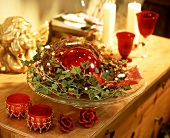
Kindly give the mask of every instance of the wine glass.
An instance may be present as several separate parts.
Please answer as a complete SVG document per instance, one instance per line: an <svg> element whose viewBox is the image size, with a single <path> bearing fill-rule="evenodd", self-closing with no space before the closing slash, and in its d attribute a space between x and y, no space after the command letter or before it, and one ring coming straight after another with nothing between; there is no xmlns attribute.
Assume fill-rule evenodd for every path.
<svg viewBox="0 0 170 138"><path fill-rule="evenodd" d="M82 8L83 12L86 13L86 5L84 0L80 0L80 1Z"/></svg>
<svg viewBox="0 0 170 138"><path fill-rule="evenodd" d="M129 61L129 62L132 61L130 58L127 58L131 52L133 44L133 41L135 37L135 34L130 32L126 32L127 31L123 32L120 32L116 33L116 34L118 41L118 50L120 54L122 57L122 59L125 59Z"/></svg>
<svg viewBox="0 0 170 138"><path fill-rule="evenodd" d="M146 51L148 43L148 36L152 34L154 31L155 26L158 18L159 16L159 14L155 12L151 11L142 11L136 14L137 18L139 31L140 33L143 37L143 39L141 43L142 45L142 56L143 58L147 58L149 56L146 53Z"/></svg>

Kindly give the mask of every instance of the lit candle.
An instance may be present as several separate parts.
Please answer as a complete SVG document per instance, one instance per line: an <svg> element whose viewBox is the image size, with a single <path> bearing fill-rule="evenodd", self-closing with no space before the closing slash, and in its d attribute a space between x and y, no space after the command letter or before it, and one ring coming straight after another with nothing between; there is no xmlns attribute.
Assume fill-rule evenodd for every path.
<svg viewBox="0 0 170 138"><path fill-rule="evenodd" d="M109 47L110 48L112 49L113 44L114 30L115 26L116 12L116 4L112 3L105 3L103 6L103 39L102 37L103 42L107 44Z"/></svg>
<svg viewBox="0 0 170 138"><path fill-rule="evenodd" d="M136 14L137 13L141 11L141 5L140 3L132 2L133 3L129 3L128 6L127 22L126 26L126 30L135 34L134 43L134 44L138 44L139 40L140 33L139 32L137 19Z"/></svg>

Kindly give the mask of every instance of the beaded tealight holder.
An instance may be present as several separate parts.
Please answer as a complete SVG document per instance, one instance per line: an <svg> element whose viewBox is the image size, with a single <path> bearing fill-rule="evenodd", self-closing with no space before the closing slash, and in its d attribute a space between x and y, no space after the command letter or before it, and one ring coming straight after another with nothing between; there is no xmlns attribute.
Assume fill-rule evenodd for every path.
<svg viewBox="0 0 170 138"><path fill-rule="evenodd" d="M53 123L53 109L50 107L46 105L40 104L32 106L28 111L28 114L26 119L27 121L27 125L29 128L31 132L32 128L34 130L39 130L40 132L41 133L44 128L46 131L49 130L50 126L51 127Z"/></svg>
<svg viewBox="0 0 170 138"><path fill-rule="evenodd" d="M32 105L32 103L29 96L27 94L19 93L14 93L16 94L12 94L8 96L5 102L6 111L7 113L10 118L13 116L18 118L23 117L25 118L26 116L27 111Z"/></svg>

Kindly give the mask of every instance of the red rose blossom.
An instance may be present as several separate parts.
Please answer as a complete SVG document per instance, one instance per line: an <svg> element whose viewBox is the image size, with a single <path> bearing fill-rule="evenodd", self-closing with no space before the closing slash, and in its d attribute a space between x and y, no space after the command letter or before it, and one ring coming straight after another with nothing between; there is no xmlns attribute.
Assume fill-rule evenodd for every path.
<svg viewBox="0 0 170 138"><path fill-rule="evenodd" d="M73 120L70 116L65 116L67 115L60 114L58 118L57 124L58 124L59 129L66 133L67 133L75 129L75 126Z"/></svg>
<svg viewBox="0 0 170 138"><path fill-rule="evenodd" d="M78 120L78 121L80 125L84 125L84 127L89 128L93 126L94 124L98 122L98 118L96 114L96 111L92 108L84 108L80 110L80 114Z"/></svg>

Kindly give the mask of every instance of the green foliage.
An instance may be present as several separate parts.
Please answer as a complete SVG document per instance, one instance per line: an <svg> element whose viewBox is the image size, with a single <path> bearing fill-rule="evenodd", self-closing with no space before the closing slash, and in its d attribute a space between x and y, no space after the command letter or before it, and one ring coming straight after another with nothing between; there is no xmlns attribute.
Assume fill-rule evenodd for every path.
<svg viewBox="0 0 170 138"><path fill-rule="evenodd" d="M119 95L123 96L127 93L124 92L132 88L129 86L118 86L110 87L106 85L99 83L100 79L104 79L107 83L107 81L115 82L115 76L116 74L124 72L122 64L126 64L128 62L124 60L122 61L117 61L116 65L113 69L113 65L111 65L111 59L106 59L107 63L108 64L102 64L102 69L95 68L95 73L90 72L86 72L90 66L90 62L88 61L84 63L81 63L80 66L72 66L72 68L70 71L66 70L64 66L60 63L56 61L54 56L45 49L39 46L37 50L37 54L33 57L33 59L29 61L20 61L26 66L28 66L28 80L34 87L36 92L39 92L45 94L51 94L51 91L52 92L59 96L67 97L74 97L78 99L83 98L87 98L91 100L100 100L104 99L108 97L112 97L116 98ZM49 63L53 70L47 69L46 69L45 65ZM94 75L94 73L98 75L102 78L99 79L99 78ZM121 80L121 79L116 80L116 82L122 81ZM41 70L42 65L43 66L43 70Z"/></svg>

